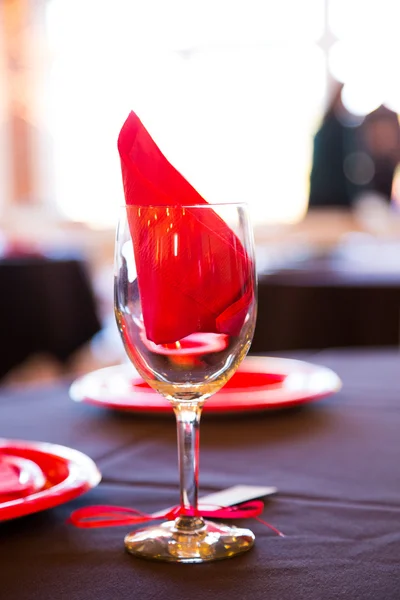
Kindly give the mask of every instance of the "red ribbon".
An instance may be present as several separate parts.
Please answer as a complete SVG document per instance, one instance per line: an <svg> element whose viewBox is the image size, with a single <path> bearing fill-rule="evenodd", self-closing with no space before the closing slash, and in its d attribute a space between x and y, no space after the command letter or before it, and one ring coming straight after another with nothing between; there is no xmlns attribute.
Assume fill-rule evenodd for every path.
<svg viewBox="0 0 400 600"><path fill-rule="evenodd" d="M82 508L73 512L69 518L68 522L79 528L95 528L128 525L139 524L162 519L173 520L182 514L182 510L179 506L169 509L163 513L157 513L156 516L142 512L136 509L124 507L105 505L96 505ZM256 500L233 506L227 507L213 507L205 505L199 505L199 511L202 516L207 518L229 519L254 518L272 530L279 536L284 537L280 531L265 521L259 518L264 508L263 501Z"/></svg>

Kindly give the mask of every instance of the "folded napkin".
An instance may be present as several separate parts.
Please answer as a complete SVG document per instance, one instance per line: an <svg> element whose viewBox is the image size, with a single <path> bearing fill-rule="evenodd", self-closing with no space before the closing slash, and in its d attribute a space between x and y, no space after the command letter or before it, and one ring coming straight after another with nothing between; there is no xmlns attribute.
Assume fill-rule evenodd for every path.
<svg viewBox="0 0 400 600"><path fill-rule="evenodd" d="M4 458L0 457L0 497L4 495L9 494L15 493L20 491L22 487L20 481L19 471L11 464Z"/></svg>
<svg viewBox="0 0 400 600"><path fill-rule="evenodd" d="M131 112L121 130L118 141L126 203L129 207L128 212L129 225L133 242L144 324L147 338L156 344L171 344L197 332L221 333L238 336L253 298L253 265L239 239L214 210L201 208L206 202L183 176L168 162L135 113Z"/></svg>
<svg viewBox="0 0 400 600"><path fill-rule="evenodd" d="M34 492L41 488L45 483L45 479L40 467L31 461L20 457L0 454L0 501L5 501L11 498L24 496Z"/></svg>

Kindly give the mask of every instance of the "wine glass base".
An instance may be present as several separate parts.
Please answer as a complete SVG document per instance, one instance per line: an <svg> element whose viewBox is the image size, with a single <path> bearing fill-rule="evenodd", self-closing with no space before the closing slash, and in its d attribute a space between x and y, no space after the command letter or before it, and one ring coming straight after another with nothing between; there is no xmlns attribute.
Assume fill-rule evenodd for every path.
<svg viewBox="0 0 400 600"><path fill-rule="evenodd" d="M250 530L207 521L199 531L193 532L178 529L174 521L169 521L156 526L147 527L129 534L125 537L125 546L128 552L138 557L151 560L187 563L199 563L229 558L247 551L254 545L255 536Z"/></svg>

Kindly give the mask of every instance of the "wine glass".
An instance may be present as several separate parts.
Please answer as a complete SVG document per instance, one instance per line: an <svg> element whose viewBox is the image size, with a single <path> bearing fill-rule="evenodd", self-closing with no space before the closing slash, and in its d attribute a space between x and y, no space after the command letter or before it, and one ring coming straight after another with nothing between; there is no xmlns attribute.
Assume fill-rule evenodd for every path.
<svg viewBox="0 0 400 600"><path fill-rule="evenodd" d="M127 206L122 209L117 229L115 257L115 313L118 327L128 357L145 381L155 390L169 400L176 416L180 481L180 510L177 519L129 533L125 539L125 546L130 553L144 558L176 562L197 563L230 557L250 549L255 541L251 530L205 521L198 510L199 431L200 416L205 401L222 387L235 372L248 351L253 337L256 315L256 281L253 239L247 205L233 204L182 206Z"/></svg>

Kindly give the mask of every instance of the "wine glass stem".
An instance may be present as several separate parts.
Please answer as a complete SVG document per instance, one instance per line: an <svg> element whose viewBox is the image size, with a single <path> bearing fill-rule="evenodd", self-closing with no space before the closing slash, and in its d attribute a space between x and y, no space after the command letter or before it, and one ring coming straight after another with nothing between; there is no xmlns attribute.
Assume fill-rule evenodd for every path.
<svg viewBox="0 0 400 600"><path fill-rule="evenodd" d="M197 531L204 526L204 522L198 512L198 484L199 462L199 429L202 406L198 402L192 403L177 403L174 408L177 424L178 454L180 481L180 515L176 521L176 528L192 532Z"/></svg>

